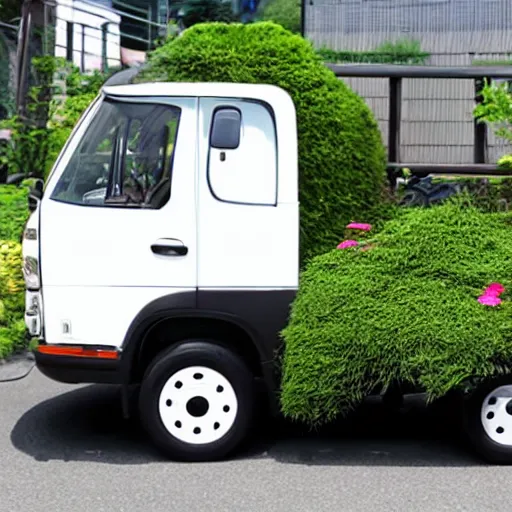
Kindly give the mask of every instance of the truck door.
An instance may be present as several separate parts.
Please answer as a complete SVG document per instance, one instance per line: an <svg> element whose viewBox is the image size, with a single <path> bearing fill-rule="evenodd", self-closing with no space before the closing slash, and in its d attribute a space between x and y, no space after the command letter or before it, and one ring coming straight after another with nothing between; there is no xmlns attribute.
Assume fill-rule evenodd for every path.
<svg viewBox="0 0 512 512"><path fill-rule="evenodd" d="M200 148L199 152L198 265L198 290L215 289L293 289L297 287L298 233L298 201L286 201L279 197L279 178L286 183L290 176L297 176L285 165L278 167L278 143L287 136L276 127L287 122L282 118L277 120L271 106L264 101L245 99L200 98ZM288 128L293 132L294 124ZM290 163L294 160L290 154Z"/></svg>
<svg viewBox="0 0 512 512"><path fill-rule="evenodd" d="M161 296L179 292L194 295L197 284L196 265L196 197L195 190L196 164L197 98L132 98L117 96L104 99L84 128L80 128L62 158L50 180L41 205L41 262L46 340L52 343L73 343L120 346L132 320L145 305Z"/></svg>

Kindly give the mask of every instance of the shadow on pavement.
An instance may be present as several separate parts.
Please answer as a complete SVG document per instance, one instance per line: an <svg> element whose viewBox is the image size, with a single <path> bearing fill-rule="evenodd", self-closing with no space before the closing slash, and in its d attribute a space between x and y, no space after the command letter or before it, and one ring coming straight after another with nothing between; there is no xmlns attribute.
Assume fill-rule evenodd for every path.
<svg viewBox="0 0 512 512"><path fill-rule="evenodd" d="M268 459L286 464L364 466L446 466L453 467L482 465L463 444L450 407L434 411L424 408L414 407L407 412L389 414L381 405L372 404L364 407L349 421L328 426L314 432L301 427L283 423L258 426L259 437L251 441L245 449L235 456L237 460ZM153 446L136 420L124 420L121 411L119 391L116 387L91 385L54 397L35 406L23 415L12 430L11 441L16 448L37 460L92 461L113 464L145 464L166 461Z"/></svg>
<svg viewBox="0 0 512 512"><path fill-rule="evenodd" d="M57 460L72 461L93 461L117 464L138 464L164 460L145 438L137 422L132 420L126 421L122 416L120 395L118 388L111 386L90 385L52 398L40 403L28 411L18 420L11 433L11 441L16 448L39 461Z"/></svg>

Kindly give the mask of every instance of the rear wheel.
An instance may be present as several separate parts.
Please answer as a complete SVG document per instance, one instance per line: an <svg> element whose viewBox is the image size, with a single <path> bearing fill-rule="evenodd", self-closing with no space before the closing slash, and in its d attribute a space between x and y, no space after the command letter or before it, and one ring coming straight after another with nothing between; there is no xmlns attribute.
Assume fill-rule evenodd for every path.
<svg viewBox="0 0 512 512"><path fill-rule="evenodd" d="M244 361L227 349L209 341L189 340L162 353L149 367L142 383L139 399L139 408L142 423L156 445L173 459L188 461L204 461L222 459L237 448L247 435L254 412L254 391L253 376Z"/></svg>
<svg viewBox="0 0 512 512"><path fill-rule="evenodd" d="M502 464L512 464L512 377L496 380L481 387L474 392L468 400L465 409L465 423L468 436L478 454L488 462Z"/></svg>

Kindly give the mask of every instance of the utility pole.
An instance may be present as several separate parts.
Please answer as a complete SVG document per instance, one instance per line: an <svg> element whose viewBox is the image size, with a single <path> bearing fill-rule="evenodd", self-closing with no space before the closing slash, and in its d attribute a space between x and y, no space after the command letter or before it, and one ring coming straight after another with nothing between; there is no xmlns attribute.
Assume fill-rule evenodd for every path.
<svg viewBox="0 0 512 512"><path fill-rule="evenodd" d="M16 98L16 104L17 112L21 117L25 117L26 98L28 90L28 75L30 54L29 49L32 20L32 0L24 0L22 7L22 13L18 38L17 57L17 66L16 87L17 91Z"/></svg>
<svg viewBox="0 0 512 512"><path fill-rule="evenodd" d="M308 0L300 0L301 4L301 33L302 37L305 37L306 29L306 1Z"/></svg>
<svg viewBox="0 0 512 512"><path fill-rule="evenodd" d="M51 50L47 48L47 16L54 3L48 0L23 0L20 26L18 36L17 59L17 78L16 82L17 90L16 101L17 111L20 116L26 115L26 99L28 92L31 61L33 55L31 49L39 48L36 53L53 52L53 47ZM40 34L36 33L37 29L40 29Z"/></svg>

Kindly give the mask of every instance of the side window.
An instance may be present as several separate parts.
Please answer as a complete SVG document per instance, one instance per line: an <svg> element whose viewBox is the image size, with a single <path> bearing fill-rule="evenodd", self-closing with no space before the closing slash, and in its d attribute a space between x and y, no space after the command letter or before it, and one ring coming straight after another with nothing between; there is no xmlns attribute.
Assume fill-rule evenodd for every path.
<svg viewBox="0 0 512 512"><path fill-rule="evenodd" d="M52 199L75 204L90 205L109 205L154 208L161 208L169 199L170 195L174 146L177 134L180 112L178 107L137 103L127 103L105 100L62 174L52 195Z"/></svg>
<svg viewBox="0 0 512 512"><path fill-rule="evenodd" d="M212 193L218 200L243 204L275 205L277 192L277 146L275 128L272 116L264 105L247 101L221 107L214 110L210 127L210 142L208 164L208 179Z"/></svg>

